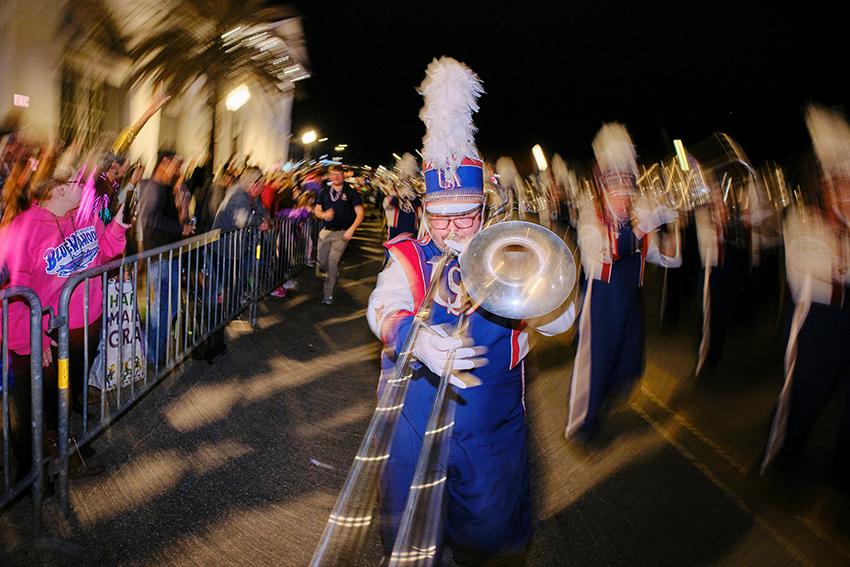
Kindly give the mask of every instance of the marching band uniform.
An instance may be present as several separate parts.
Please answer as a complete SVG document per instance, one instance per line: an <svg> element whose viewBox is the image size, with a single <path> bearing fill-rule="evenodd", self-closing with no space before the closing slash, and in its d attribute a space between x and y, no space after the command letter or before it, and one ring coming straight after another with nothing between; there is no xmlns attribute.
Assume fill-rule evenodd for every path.
<svg viewBox="0 0 850 567"><path fill-rule="evenodd" d="M403 197L391 197L391 204L394 214L391 222L388 221L389 227L388 232L390 240L404 234L408 234L417 235L419 230L419 221L421 213L421 200L417 197L411 200Z"/></svg>
<svg viewBox="0 0 850 567"><path fill-rule="evenodd" d="M830 191L826 210L799 206L787 216L784 231L787 275L794 306L785 356L785 382L778 401L762 467L763 472L775 458L779 465L789 471L793 468L802 452L808 435L816 419L829 400L831 393L850 381L850 251L850 134L850 128L842 117L817 107L809 107L807 122L819 162ZM850 471L850 395L846 395L836 448L836 477L847 487Z"/></svg>
<svg viewBox="0 0 850 567"><path fill-rule="evenodd" d="M387 553L391 551L413 477L428 418L435 396L442 364L432 364L428 350L446 326L455 326L462 311L467 311L468 341L476 346L456 349L456 368L465 368L481 385L473 387L453 375L449 398L454 408L454 421L446 465L447 477L444 530L445 543L452 546L456 561L475 562L489 558L523 553L531 533L531 503L526 441L524 358L528 354L530 329L534 324L539 332L549 335L567 331L574 318L574 308L567 309L545 323L510 320L465 304L458 261L452 259L439 281L430 320L413 352L420 362L411 382L391 448L390 457L379 487L382 537ZM367 317L373 331L383 342L381 388L393 372L395 355L402 346L430 284L432 269L444 252L428 230L420 240L404 235L385 243L390 258L370 298ZM437 155L427 135L424 147L426 192L424 203L427 214L470 214L480 210L483 203L483 168L473 147L462 148L470 157L455 165ZM453 59L444 58L429 65L424 91L427 107L438 103L429 98L426 83L440 80L440 72L459 68L480 91L479 79L467 68ZM457 360L467 361L481 353L481 347L487 347L487 364L474 369L472 364L457 366ZM423 118L432 133L435 126ZM443 170L433 164L448 164Z"/></svg>
<svg viewBox="0 0 850 567"><path fill-rule="evenodd" d="M765 216L767 209L757 206L759 201L753 181L749 179L746 186L748 208L742 211L737 204L728 207L723 201L716 186L712 191L712 203L695 211L698 244L703 267L703 312L702 335L695 374L699 374L704 368L712 368L719 362L735 313L739 312L750 278L751 268L758 262L760 237L757 226Z"/></svg>
<svg viewBox="0 0 850 567"><path fill-rule="evenodd" d="M384 223L387 229L387 240L391 239L391 231L395 225L395 219L397 215L397 210L393 203L394 194L387 194L382 199L380 204L384 214Z"/></svg>
<svg viewBox="0 0 850 567"><path fill-rule="evenodd" d="M646 262L666 267L678 267L682 261L678 245L674 256L664 255L659 248L657 227L678 218L676 212L659 206L653 209L637 202L634 209L638 221L633 229L631 218L620 217L607 207L597 206L596 202L586 202L580 206L578 224L578 241L586 281L582 281L585 294L578 329L579 339L575 362L565 437L569 439L580 433L586 441L597 431L600 410L607 396L627 388L641 375L643 367L643 323L639 299ZM607 123L593 141L599 172L599 183L605 191L631 192L635 185L637 166L631 140L623 125Z"/></svg>
<svg viewBox="0 0 850 567"><path fill-rule="evenodd" d="M419 175L419 169L415 158L409 153L405 153L397 163L395 169L398 176L395 195L388 197L390 203L384 208L387 212L388 240L391 240L403 234L418 236L421 213L422 203L413 186L413 179Z"/></svg>

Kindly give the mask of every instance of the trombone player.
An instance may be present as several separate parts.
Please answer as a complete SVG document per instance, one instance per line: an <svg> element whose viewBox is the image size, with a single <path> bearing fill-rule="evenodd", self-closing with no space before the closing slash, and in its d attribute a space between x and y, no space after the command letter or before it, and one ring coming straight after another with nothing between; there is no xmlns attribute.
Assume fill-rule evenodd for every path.
<svg viewBox="0 0 850 567"><path fill-rule="evenodd" d="M371 328L384 344L381 386L392 373L394 361L432 280L437 287L430 319L412 349L419 368L414 373L392 443L389 460L379 485L382 542L389 557L405 506L440 375L454 351L449 403L454 405L454 415L445 470L446 496L441 529L436 538L437 558L444 543L450 546L457 564L478 564L494 559L522 563L531 532L531 498L526 443L523 360L529 351L529 334L532 329L546 335L560 334L573 325L575 306L564 304L556 312L532 321L509 320L495 315L466 299L457 258L452 259L437 280L431 279L433 267L445 252L460 254L484 224L483 164L472 141L474 130L471 117L482 89L479 78L465 65L446 56L429 64L421 90L426 102L420 115L427 127L423 150L426 193L424 199L424 235L419 240L405 234L384 244L390 257L370 297L367 316ZM452 338L452 329L464 313L466 328L465 339ZM460 104L460 112L453 111L452 104Z"/></svg>
<svg viewBox="0 0 850 567"><path fill-rule="evenodd" d="M585 293L578 330L579 340L574 366L565 438L588 443L598 431L601 407L607 399L627 392L643 370L643 321L639 302L645 264L649 262L665 267L677 267L682 263L678 230L660 235L657 229L678 219L678 212L636 194L638 169L635 149L624 125L617 123L603 124L592 143L596 161L595 169L596 181L601 193L598 199L587 200L580 205L577 232L585 278Z"/></svg>

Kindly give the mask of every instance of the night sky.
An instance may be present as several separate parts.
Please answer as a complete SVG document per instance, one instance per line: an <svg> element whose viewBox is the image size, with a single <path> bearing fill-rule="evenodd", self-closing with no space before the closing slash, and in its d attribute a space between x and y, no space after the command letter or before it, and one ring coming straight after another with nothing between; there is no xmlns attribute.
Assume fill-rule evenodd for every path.
<svg viewBox="0 0 850 567"><path fill-rule="evenodd" d="M809 100L848 109L850 2L824 4L801 2L789 9L776 3L665 1L472 2L458 0L454 2L295 2L302 14L313 77L298 84L299 96L293 111L295 137L310 126L329 138L321 154L340 142L349 144L345 162L392 165L392 154L420 149L424 127L417 115L423 101L416 91L432 58L447 54L468 64L482 79L485 90L475 122L479 129L477 143L486 160L510 154L527 174L531 169L530 146L539 142L548 154L557 152L569 160L585 160L591 156L590 141L602 122L616 120L627 124L641 156L650 161L671 152L670 139L679 138L692 145L716 131L724 131L739 141L752 160L784 159L808 147L801 110Z"/></svg>

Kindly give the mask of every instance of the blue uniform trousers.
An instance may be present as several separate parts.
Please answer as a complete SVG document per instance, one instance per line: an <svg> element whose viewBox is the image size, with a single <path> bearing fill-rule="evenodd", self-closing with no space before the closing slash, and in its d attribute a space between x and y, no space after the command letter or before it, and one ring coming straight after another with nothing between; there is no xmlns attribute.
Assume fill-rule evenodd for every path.
<svg viewBox="0 0 850 567"><path fill-rule="evenodd" d="M832 307L813 303L797 338L797 356L792 383L788 418L783 445L778 457L780 466L792 467L796 463L804 448L806 440L817 418L835 392L843 392L843 407L836 448L836 473L841 474L850 474L850 300L846 300L843 308Z"/></svg>
<svg viewBox="0 0 850 567"><path fill-rule="evenodd" d="M592 433L598 426L598 417L606 398L628 390L641 374L643 367L643 322L640 301L640 279L641 259L639 253L633 253L614 264L611 282L607 283L601 280L593 280L590 310L591 322L591 343L590 392L587 417L582 429Z"/></svg>
<svg viewBox="0 0 850 567"><path fill-rule="evenodd" d="M445 540L437 542L439 553L445 543L449 545L458 564L476 564L495 559L521 561L531 534L531 501L526 442L526 424L522 404L494 428L492 423L475 425L474 414L487 409L474 399L484 392L474 392L484 386L466 391L459 391L455 400L455 423L448 453L443 536ZM434 396L433 382L437 377L430 375L432 379L420 378L411 384L405 409L399 421L391 449L391 455L380 484L381 533L386 554L391 552L414 474L430 406Z"/></svg>

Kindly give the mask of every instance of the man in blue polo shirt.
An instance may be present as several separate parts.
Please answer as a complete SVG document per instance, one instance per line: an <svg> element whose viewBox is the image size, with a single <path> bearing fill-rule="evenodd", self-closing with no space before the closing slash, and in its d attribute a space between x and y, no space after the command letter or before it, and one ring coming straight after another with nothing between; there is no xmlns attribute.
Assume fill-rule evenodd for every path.
<svg viewBox="0 0 850 567"><path fill-rule="evenodd" d="M338 265L342 255L355 231L364 219L364 211L361 198L358 193L344 182L344 171L341 165L331 165L328 170L331 185L323 189L318 198L314 211L315 216L325 223L319 235L318 251L318 269L326 273L322 303L328 305L333 304L333 291L338 275Z"/></svg>

